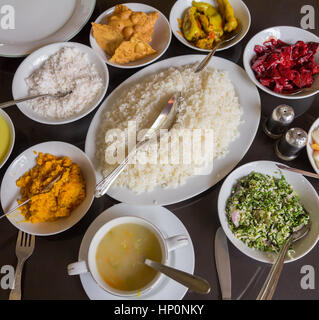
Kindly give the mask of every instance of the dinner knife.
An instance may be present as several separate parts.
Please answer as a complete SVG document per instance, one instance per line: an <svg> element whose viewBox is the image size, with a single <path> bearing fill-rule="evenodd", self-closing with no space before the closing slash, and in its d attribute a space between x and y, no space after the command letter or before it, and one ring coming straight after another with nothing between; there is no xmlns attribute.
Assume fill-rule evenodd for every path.
<svg viewBox="0 0 319 320"><path fill-rule="evenodd" d="M222 300L231 300L231 271L229 254L227 240L226 236L222 228L220 226L216 233L215 238L215 260L219 281L220 286L222 294Z"/></svg>

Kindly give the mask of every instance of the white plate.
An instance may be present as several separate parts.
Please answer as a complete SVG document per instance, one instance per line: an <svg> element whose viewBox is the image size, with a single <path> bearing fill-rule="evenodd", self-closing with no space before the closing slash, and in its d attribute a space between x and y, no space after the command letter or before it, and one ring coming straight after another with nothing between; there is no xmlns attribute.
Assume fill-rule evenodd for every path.
<svg viewBox="0 0 319 320"><path fill-rule="evenodd" d="M169 188L165 189L158 187L151 192L137 194L127 189L115 187L111 187L108 192L108 195L122 202L134 204L147 205L167 205L188 199L210 188L228 174L237 164L243 157L249 148L255 136L259 124L261 112L259 94L257 89L249 79L244 70L234 63L228 60L217 57L213 57L208 66L221 70L228 70L230 78L234 86L243 110L243 119L245 122L241 124L239 128L240 136L229 145L229 152L225 158L218 159L214 161L214 169L210 174L193 176L188 179L185 184L175 189ZM85 151L92 161L94 166L97 168L95 156L96 152L96 146L95 139L101 117L104 112L110 108L119 95L128 87L134 83L141 81L147 76L153 74L170 67L177 67L189 64L197 63L203 59L204 55L186 55L171 58L158 62L139 71L129 78L114 90L105 100L95 115L90 125L86 139L85 147ZM101 181L102 177L100 173L96 171L97 181Z"/></svg>
<svg viewBox="0 0 319 320"><path fill-rule="evenodd" d="M79 252L79 261L83 260L87 262L88 256L88 251L91 240L98 229L111 219L117 218L123 216L137 216L148 220L160 229L168 237L180 234L184 234L188 236L190 243L186 246L169 253L169 258L168 265L186 272L193 274L194 270L195 262L194 250L192 242L187 230L181 221L171 212L163 207L155 206L150 207L144 206L133 206L122 203L114 206L101 213L92 223L86 232L82 240ZM164 276L156 287L148 293L139 298L132 299L159 300L181 300L187 292L187 288L176 282ZM130 298L125 298L113 295L105 291L97 285L90 273L80 275L81 282L86 293L91 300L127 300Z"/></svg>
<svg viewBox="0 0 319 320"><path fill-rule="evenodd" d="M11 134L11 138L9 150L8 150L6 155L2 162L0 162L0 168L5 164L11 154L12 151L14 146L15 140L15 129L13 123L11 119L6 112L0 109L0 117L3 117L6 122L7 123Z"/></svg>
<svg viewBox="0 0 319 320"><path fill-rule="evenodd" d="M313 124L309 130L308 134L307 145L306 150L307 148L307 154L310 162L314 170L318 175L319 173L319 169L316 164L313 158L313 152L314 152L312 148L311 147L312 142L313 144L312 137L312 133L315 129L319 128L319 117Z"/></svg>
<svg viewBox="0 0 319 320"><path fill-rule="evenodd" d="M22 0L8 0L4 3L11 6L14 10L14 29L8 29L0 28L0 56L13 57L24 56L45 45L56 42L67 41L74 37L82 28L86 23L92 14L95 7L95 0L30 0L26 1ZM10 11L5 10L5 12L1 12L1 18Z"/></svg>
<svg viewBox="0 0 319 320"><path fill-rule="evenodd" d="M37 223L23 222L24 217L17 211L7 216L8 219L14 226L22 231L39 236L45 236L59 233L70 228L78 222L86 213L89 209L94 198L94 194L96 183L94 173L94 169L90 161L84 152L78 148L70 144L56 141L46 142L30 147L18 156L11 164L4 175L1 186L1 204L4 212L7 212L17 206L17 199L21 198L20 189L16 185L16 181L26 172L36 165L36 160L37 154L33 151L53 154L56 156L68 156L73 162L79 164L86 183L86 199L73 211L69 217L59 219L52 222L45 222Z"/></svg>
<svg viewBox="0 0 319 320"><path fill-rule="evenodd" d="M247 175L253 171L280 177L279 173L280 169L276 166L276 162L266 161L257 161L243 165L232 172L225 180L220 190L218 201L218 211L219 217L222 227L228 238L241 252L250 257L261 262L272 263L277 255L261 251L251 248L235 237L229 227L225 211L227 200L231 194L231 190L236 185L237 180ZM305 179L302 175L282 170L282 174L286 177L288 183L292 185L293 189L299 194L301 202L309 213L312 224L310 231L302 240L296 242L293 246L295 252L292 256L292 258L286 258L285 262L291 262L301 258L309 252L316 244L319 238L319 218L318 214L319 202L319 198L316 191L306 178Z"/></svg>
<svg viewBox="0 0 319 320"><path fill-rule="evenodd" d="M275 26L261 31L251 38L247 44L244 51L243 57L243 61L245 69L250 78L259 88L268 93L272 95L280 98L289 99L300 99L309 97L317 93L315 92L307 92L291 95L287 94L283 94L277 93L271 90L264 86L257 80L253 71L250 65L252 58L256 55L254 49L255 45L261 45L272 37L279 39L289 44L293 44L300 40L307 42L319 42L319 37L312 33L303 29L295 27L289 26ZM319 61L315 62L319 63Z"/></svg>
<svg viewBox="0 0 319 320"><path fill-rule="evenodd" d="M12 94L14 99L18 99L29 96L28 95L29 88L25 80L37 69L40 68L44 61L64 47L69 47L76 48L87 55L89 62L95 65L98 72L103 82L103 86L100 93L91 104L92 105L81 112L74 115L68 118L60 119L45 117L37 113L30 108L27 102L18 103L17 105L22 113L31 119L38 122L47 124L56 125L68 123L75 121L85 116L97 107L105 95L108 87L109 79L109 75L107 67L100 57L89 47L80 43L68 42L62 42L60 43L55 43L41 48L34 52L24 59L17 69L12 82Z"/></svg>
<svg viewBox="0 0 319 320"><path fill-rule="evenodd" d="M93 36L91 28L90 37L90 45L99 55L106 63L115 67L124 68L133 68L140 67L144 66L153 62L159 58L164 54L168 47L171 41L171 31L169 23L165 16L157 9L145 4L139 3L125 3L124 5L130 9L134 11L150 13L158 10L159 16L154 27L154 32L150 43L151 47L157 51L157 53L141 59L131 62L122 65L110 62L109 60L111 56L105 53L98 44ZM111 15L113 12L115 7L112 7L104 12L96 19L95 23L106 24L107 20L107 16Z"/></svg>
<svg viewBox="0 0 319 320"><path fill-rule="evenodd" d="M205 49L201 49L195 46L189 42L182 36L180 28L177 19L182 19L183 16L188 8L192 6L192 0L177 0L173 6L171 10L169 19L171 28L174 35L177 39L185 45L193 49L204 52L208 52L212 50ZM235 17L239 19L242 24L243 28L241 33L238 37L217 49L219 51L227 49L233 46L239 42L244 38L248 31L250 27L251 22L251 18L250 13L248 8L243 1L239 0L228 0L234 10ZM204 2L214 5L218 7L217 2L213 0L208 0Z"/></svg>

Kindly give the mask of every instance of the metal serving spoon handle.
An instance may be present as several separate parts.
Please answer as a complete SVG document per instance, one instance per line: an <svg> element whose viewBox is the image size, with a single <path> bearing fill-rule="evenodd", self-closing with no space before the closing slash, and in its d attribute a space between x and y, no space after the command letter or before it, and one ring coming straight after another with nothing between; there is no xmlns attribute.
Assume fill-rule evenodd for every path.
<svg viewBox="0 0 319 320"><path fill-rule="evenodd" d="M238 21L238 25L236 29L232 32L229 34L228 34L226 38L222 39L222 41L216 43L215 47L211 50L207 56L203 59L197 67L194 72L197 73L203 70L207 65L211 59L211 58L215 53L218 48L223 44L228 42L234 39L240 35L242 31L242 26L241 22L237 19Z"/></svg>
<svg viewBox="0 0 319 320"><path fill-rule="evenodd" d="M211 288L209 284L206 280L202 278L182 271L177 269L172 268L157 262L153 261L149 259L145 259L144 263L148 266L164 274L170 278L178 282L187 287L191 290L197 293L202 294L207 294L210 292Z"/></svg>
<svg viewBox="0 0 319 320"><path fill-rule="evenodd" d="M291 244L296 241L304 237L308 232L310 228L310 224L309 223L297 231L293 232L284 245L280 251L277 257L275 262L272 267L262 288L256 299L257 300L271 300L276 289L284 263L285 258L288 250Z"/></svg>
<svg viewBox="0 0 319 320"><path fill-rule="evenodd" d="M197 73L203 70L207 65L211 59L211 57L215 54L216 50L220 47L220 45L224 43L225 42L218 42L215 46L209 53L200 63L195 70L195 73Z"/></svg>
<svg viewBox="0 0 319 320"><path fill-rule="evenodd" d="M277 167L283 170L285 170L299 174L310 177L314 178L319 179L319 174L314 173L298 169L287 166L286 165L276 164Z"/></svg>
<svg viewBox="0 0 319 320"><path fill-rule="evenodd" d="M43 94L32 96L30 96L23 98L15 100L8 101L3 103L0 103L0 109L3 108L18 104L19 103L30 100L38 98L43 97L49 96L57 98L61 98L71 93L73 91L70 91L66 92L60 92L54 95L52 94Z"/></svg>

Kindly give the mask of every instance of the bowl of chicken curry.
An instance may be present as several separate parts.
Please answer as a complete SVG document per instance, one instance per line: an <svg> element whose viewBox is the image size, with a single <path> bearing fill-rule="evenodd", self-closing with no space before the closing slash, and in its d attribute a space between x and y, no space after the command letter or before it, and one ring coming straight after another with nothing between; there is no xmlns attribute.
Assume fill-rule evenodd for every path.
<svg viewBox="0 0 319 320"><path fill-rule="evenodd" d="M199 1L185 0L178 0L171 9L170 18L170 24L173 32L177 39L187 46L197 50L207 52L213 49L218 42L222 41L223 38L237 29L239 24L241 24L242 30L240 35L231 41L221 45L217 50L223 50L233 46L244 38L250 27L251 19L249 11L246 5L240 0L212 0L203 2Z"/></svg>

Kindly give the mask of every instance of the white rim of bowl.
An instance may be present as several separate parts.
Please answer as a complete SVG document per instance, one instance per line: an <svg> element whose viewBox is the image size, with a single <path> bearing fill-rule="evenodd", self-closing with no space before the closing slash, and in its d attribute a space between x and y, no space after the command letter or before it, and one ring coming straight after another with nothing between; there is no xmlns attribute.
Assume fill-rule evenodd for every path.
<svg viewBox="0 0 319 320"><path fill-rule="evenodd" d="M172 32L170 24L168 20L164 14L162 12L155 8L146 4L142 3L124 3L124 5L142 5L149 8L150 9L159 12L159 13L164 19L169 29L169 39L167 44L163 51L157 56L153 59L147 62L132 66L133 65L123 65L115 64L111 62L107 59L104 60L99 56L102 60L105 63L109 65L117 68L128 69L132 69L142 67L152 63L159 59L167 50L171 42L172 36ZM94 22L95 23L99 23L98 21L105 16L109 15L114 9L116 7L114 6L106 10L98 16ZM89 33L89 38L90 46L94 52L98 55L100 55L93 49L92 45L92 41L96 41L95 40L92 33L92 26Z"/></svg>
<svg viewBox="0 0 319 320"><path fill-rule="evenodd" d="M7 113L4 110L0 109L0 116L2 116L8 125L11 132L11 141L9 149L7 152L7 153L3 160L0 164L0 169L2 168L9 158L12 152L15 142L15 130L14 125L11 119Z"/></svg>
<svg viewBox="0 0 319 320"><path fill-rule="evenodd" d="M265 92L270 94L271 95L284 99L303 99L308 98L318 93L316 92L310 93L306 95L301 96L297 95L286 95L277 93L271 90L264 86L257 80L253 71L251 68L250 63L246 58L248 50L248 45L252 42L255 37L261 33L271 29L278 28L283 28L297 29L301 30L306 33L308 33L312 35L318 39L317 41L319 42L319 37L317 36L313 33L298 27L292 26L287 26L283 25L285 26L275 26L264 29L255 34L248 42L245 47L243 54L243 64L246 71L246 72L251 80L261 89ZM249 72L250 70L253 74L253 78Z"/></svg>
<svg viewBox="0 0 319 320"><path fill-rule="evenodd" d="M238 0L243 6L248 14L248 24L247 29L243 34L237 42L236 40L233 44L223 47L222 47L216 50L216 52L222 51L230 48L236 45L244 39L250 28L251 24L251 15L249 9L245 3L241 0ZM185 39L185 42L182 42L177 35L177 31L173 30L172 26L171 21L173 21L172 13L173 9L177 3L178 0L177 0L172 7L170 13L169 17L170 27L176 39L180 41L183 44L187 46L192 49L199 51L208 53L208 52L212 51L208 49L202 49L192 45L190 42Z"/></svg>
<svg viewBox="0 0 319 320"><path fill-rule="evenodd" d="M32 62L33 58L39 51L44 50L49 47L52 47L61 45L67 46L75 48L85 48L90 50L92 55L94 55L104 66L105 78L106 76L104 87L101 93L100 97L94 105L94 107L88 108L84 113L77 116L71 119L67 119L59 121L55 120L36 119L28 114L26 114L21 106L21 103L16 104L19 109L25 116L34 121L40 123L52 125L60 125L74 122L81 119L87 115L99 106L106 94L109 84L109 72L107 67L102 58L90 47L86 45L80 43L74 42L57 42L45 46L38 49L33 52L24 59L19 66L16 71L12 83L12 94L15 100L20 98L14 96L14 88L16 84L19 70L23 65Z"/></svg>

